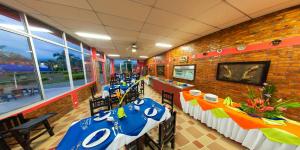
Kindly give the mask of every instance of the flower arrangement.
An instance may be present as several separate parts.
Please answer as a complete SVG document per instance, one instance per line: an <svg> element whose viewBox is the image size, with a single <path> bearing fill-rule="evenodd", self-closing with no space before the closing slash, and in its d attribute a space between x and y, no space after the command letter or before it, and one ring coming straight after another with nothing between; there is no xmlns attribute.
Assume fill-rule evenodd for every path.
<svg viewBox="0 0 300 150"><path fill-rule="evenodd" d="M296 102L291 100L284 100L280 98L279 99L274 96L274 94L276 91L276 86L272 84L264 83L262 88L259 88L257 93L256 91L252 89L248 89L248 95L247 93L248 98L246 101L241 104L240 109L250 115L256 117L262 117L272 119L276 119L281 118L286 110L289 108L299 108L300 106L300 102Z"/></svg>

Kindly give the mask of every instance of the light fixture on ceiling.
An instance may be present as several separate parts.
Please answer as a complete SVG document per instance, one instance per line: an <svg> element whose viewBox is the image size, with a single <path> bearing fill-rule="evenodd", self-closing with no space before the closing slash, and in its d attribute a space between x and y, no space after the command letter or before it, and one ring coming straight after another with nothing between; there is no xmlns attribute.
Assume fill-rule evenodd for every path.
<svg viewBox="0 0 300 150"><path fill-rule="evenodd" d="M111 40L111 37L107 35L100 34L96 34L83 32L76 32L76 34L82 37L91 38L96 39L107 40Z"/></svg>
<svg viewBox="0 0 300 150"><path fill-rule="evenodd" d="M168 48L172 47L172 45L165 43L156 43L155 46L160 47Z"/></svg>
<svg viewBox="0 0 300 150"><path fill-rule="evenodd" d="M137 48L137 45L136 44L132 44L132 48Z"/></svg>
<svg viewBox="0 0 300 150"><path fill-rule="evenodd" d="M131 49L134 54L137 50L137 46L134 42L134 44L132 44Z"/></svg>
<svg viewBox="0 0 300 150"><path fill-rule="evenodd" d="M148 56L138 56L141 58L148 58Z"/></svg>
<svg viewBox="0 0 300 150"><path fill-rule="evenodd" d="M118 54L109 54L106 56L113 57L120 57L120 55Z"/></svg>
<svg viewBox="0 0 300 150"><path fill-rule="evenodd" d="M192 51L192 48L189 46L182 46L182 49L185 51Z"/></svg>

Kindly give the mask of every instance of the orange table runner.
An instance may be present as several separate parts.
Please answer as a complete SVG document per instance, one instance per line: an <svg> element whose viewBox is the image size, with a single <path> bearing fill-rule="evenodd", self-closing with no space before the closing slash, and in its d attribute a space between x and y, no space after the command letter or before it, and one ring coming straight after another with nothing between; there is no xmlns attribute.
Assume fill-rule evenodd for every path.
<svg viewBox="0 0 300 150"><path fill-rule="evenodd" d="M183 91L183 96L186 102L196 99L201 108L205 111L208 110L216 108L223 108L224 110L230 117L233 120L241 127L246 130L260 128L276 128L284 130L300 137L300 126L295 124L292 124L287 122L286 125L273 125L265 124L263 120L259 118L252 117L244 113L231 109L227 107L223 104L223 99L219 98L217 103L212 103L205 101L203 97L204 93L201 94L203 95L197 96L193 96L188 92L190 91Z"/></svg>

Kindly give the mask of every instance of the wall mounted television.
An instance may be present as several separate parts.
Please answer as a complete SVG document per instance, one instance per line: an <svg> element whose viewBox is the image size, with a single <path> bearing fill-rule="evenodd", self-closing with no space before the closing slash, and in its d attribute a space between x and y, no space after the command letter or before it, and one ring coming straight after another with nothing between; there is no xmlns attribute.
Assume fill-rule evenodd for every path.
<svg viewBox="0 0 300 150"><path fill-rule="evenodd" d="M175 65L173 69L173 78L180 79L182 79L192 81L195 79L195 75L196 65L194 64L192 65Z"/></svg>
<svg viewBox="0 0 300 150"><path fill-rule="evenodd" d="M230 62L218 63L217 73L216 78L218 80L232 82L242 83L256 85L261 85L265 82L266 82L268 72L270 64L270 61L254 61L252 62Z"/></svg>

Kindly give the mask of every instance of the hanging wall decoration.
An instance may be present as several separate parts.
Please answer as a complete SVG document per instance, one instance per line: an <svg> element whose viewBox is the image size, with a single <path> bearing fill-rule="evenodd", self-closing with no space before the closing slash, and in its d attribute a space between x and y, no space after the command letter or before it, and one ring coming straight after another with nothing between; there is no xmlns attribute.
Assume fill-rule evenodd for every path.
<svg viewBox="0 0 300 150"><path fill-rule="evenodd" d="M265 82L266 82L268 72L270 64L270 61L257 61L253 62L231 62L219 63L218 65L216 78L217 80L233 82L234 82L257 85L261 85Z"/></svg>

